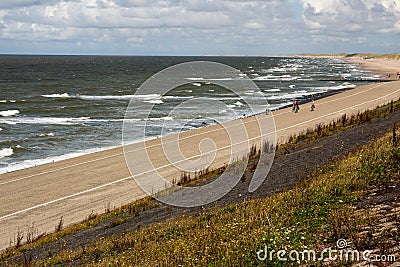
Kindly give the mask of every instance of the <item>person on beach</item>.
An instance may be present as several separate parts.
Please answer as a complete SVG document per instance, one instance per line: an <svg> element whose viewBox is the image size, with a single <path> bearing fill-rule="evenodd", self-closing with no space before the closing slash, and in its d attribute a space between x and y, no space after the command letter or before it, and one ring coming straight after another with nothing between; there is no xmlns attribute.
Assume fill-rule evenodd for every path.
<svg viewBox="0 0 400 267"><path fill-rule="evenodd" d="M266 114L267 116L270 112L270 105L271 104L267 103L266 108Z"/></svg>
<svg viewBox="0 0 400 267"><path fill-rule="evenodd" d="M292 111L296 113L299 111L299 104L297 100L295 99L293 102L293 104Z"/></svg>
<svg viewBox="0 0 400 267"><path fill-rule="evenodd" d="M311 105L311 111L314 111L315 107L315 103L314 100L312 100Z"/></svg>

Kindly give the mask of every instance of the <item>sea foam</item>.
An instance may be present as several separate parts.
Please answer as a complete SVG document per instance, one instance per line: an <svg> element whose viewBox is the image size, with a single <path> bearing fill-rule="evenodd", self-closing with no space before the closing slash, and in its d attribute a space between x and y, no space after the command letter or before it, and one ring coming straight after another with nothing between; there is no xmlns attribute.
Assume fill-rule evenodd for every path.
<svg viewBox="0 0 400 267"><path fill-rule="evenodd" d="M61 94L49 94L41 95L42 97L51 98L69 98L71 97L68 93L65 93Z"/></svg>
<svg viewBox="0 0 400 267"><path fill-rule="evenodd" d="M145 100L158 99L162 97L158 94L147 94L139 95L141 94L129 95L82 95L76 94L78 95L73 95L66 93L62 93L64 94L51 94L41 95L42 97L49 98L70 98L74 99L91 100L99 101L100 100L122 100L141 99Z"/></svg>
<svg viewBox="0 0 400 267"><path fill-rule="evenodd" d="M20 111L18 110L9 110L5 111L0 111L0 116L7 117L14 116L20 113Z"/></svg>
<svg viewBox="0 0 400 267"><path fill-rule="evenodd" d="M0 174L19 170L28 168L45 164L53 162L56 162L88 154L115 148L117 146L111 146L109 147L97 148L68 153L63 155L57 156L38 159L26 160L20 162L12 163L4 167L0 168ZM9 156L13 154L12 148L8 148L0 150L0 158L2 158L2 154Z"/></svg>
<svg viewBox="0 0 400 267"><path fill-rule="evenodd" d="M90 117L69 118L55 117L11 117L13 118L1 119L0 120L0 124L7 124L11 125L22 124L44 124L63 125L68 125L79 124L90 121Z"/></svg>
<svg viewBox="0 0 400 267"><path fill-rule="evenodd" d="M13 155L14 152L12 148L4 148L0 150L0 159L3 158L8 157L12 155Z"/></svg>

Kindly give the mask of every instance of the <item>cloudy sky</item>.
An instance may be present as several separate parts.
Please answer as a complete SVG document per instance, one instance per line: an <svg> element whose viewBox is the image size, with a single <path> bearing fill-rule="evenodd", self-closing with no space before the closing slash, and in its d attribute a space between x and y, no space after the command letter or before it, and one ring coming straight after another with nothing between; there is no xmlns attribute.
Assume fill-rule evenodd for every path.
<svg viewBox="0 0 400 267"><path fill-rule="evenodd" d="M192 55L215 54L254 54L323 53L354 52L391 53L400 51L400 0L256 0L252 1L238 0L56 0L0 0L0 53L49 54L113 54L136 55Z"/></svg>

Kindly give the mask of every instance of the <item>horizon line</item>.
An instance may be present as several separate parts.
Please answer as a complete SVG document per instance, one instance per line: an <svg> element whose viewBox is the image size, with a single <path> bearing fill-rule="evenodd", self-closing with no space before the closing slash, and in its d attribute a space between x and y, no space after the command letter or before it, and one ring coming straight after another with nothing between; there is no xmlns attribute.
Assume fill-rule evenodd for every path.
<svg viewBox="0 0 400 267"><path fill-rule="evenodd" d="M313 56L311 55L331 56L347 54L359 54L357 53L304 53L306 52L298 53L290 53L286 54L282 53L276 54L93 54L87 53L89 54L77 53L78 54L68 53L64 54L58 53L47 53L49 54L43 53L1 53L0 51L0 56L111 56L119 57L118 56L124 57L122 56L129 57L129 56L136 57L172 57L274 57L297 56L301 56L308 55Z"/></svg>

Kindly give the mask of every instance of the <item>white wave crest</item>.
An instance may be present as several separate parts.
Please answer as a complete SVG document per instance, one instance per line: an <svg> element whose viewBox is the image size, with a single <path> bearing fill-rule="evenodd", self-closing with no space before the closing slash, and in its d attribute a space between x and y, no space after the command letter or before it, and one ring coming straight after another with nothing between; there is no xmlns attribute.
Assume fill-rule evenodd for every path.
<svg viewBox="0 0 400 267"><path fill-rule="evenodd" d="M163 104L164 102L162 100L158 99L156 100L148 100L143 102L154 104Z"/></svg>
<svg viewBox="0 0 400 267"><path fill-rule="evenodd" d="M40 134L37 136L42 137L53 137L56 135L53 133L46 133L44 134Z"/></svg>
<svg viewBox="0 0 400 267"><path fill-rule="evenodd" d="M298 91L291 93L276 95L271 96L267 97L267 100L280 100L291 99L302 98L306 96L315 94L317 92L309 92L301 90L302 91Z"/></svg>
<svg viewBox="0 0 400 267"><path fill-rule="evenodd" d="M80 156L105 150L114 148L117 146L109 146L111 147L106 147L84 150L70 153L58 156L51 157L39 159L26 160L21 162L13 163L10 164L6 167L0 168L0 174L14 171L28 168L45 164L53 162L57 162L63 160ZM0 159L1 157L1 151L3 150L0 150Z"/></svg>
<svg viewBox="0 0 400 267"><path fill-rule="evenodd" d="M177 100L186 100L194 98L194 96L163 96L162 99L166 100L170 99Z"/></svg>
<svg viewBox="0 0 400 267"><path fill-rule="evenodd" d="M14 116L20 113L20 111L18 110L9 110L5 111L0 111L0 116L7 117Z"/></svg>
<svg viewBox="0 0 400 267"><path fill-rule="evenodd" d="M0 122L1 124L12 125L16 125L17 123L12 121L6 120L1 120L0 118Z"/></svg>
<svg viewBox="0 0 400 267"><path fill-rule="evenodd" d="M41 95L42 97L51 98L69 98L73 96L71 96L67 93L62 93L64 94L51 94Z"/></svg>
<svg viewBox="0 0 400 267"><path fill-rule="evenodd" d="M186 79L192 81L204 80L205 79L200 77L198 78L194 77L190 77Z"/></svg>
<svg viewBox="0 0 400 267"><path fill-rule="evenodd" d="M68 125L79 124L90 121L90 117L71 118L43 117L21 117L23 118L17 117L19 118L9 118L5 120L0 119L0 124L7 124L11 125L20 124L43 124L62 125Z"/></svg>
<svg viewBox="0 0 400 267"><path fill-rule="evenodd" d="M17 101L21 102L25 102L25 100L0 100L0 103L8 103L6 102L12 103L16 103Z"/></svg>
<svg viewBox="0 0 400 267"><path fill-rule="evenodd" d="M11 156L14 153L12 148L3 148L5 149L1 149L0 152L0 158L3 158Z"/></svg>
<svg viewBox="0 0 400 267"><path fill-rule="evenodd" d="M266 75L268 76L263 76L257 77L252 80L257 81L291 81L299 79L298 77L294 77L290 75L282 75L278 76L274 75Z"/></svg>
<svg viewBox="0 0 400 267"><path fill-rule="evenodd" d="M314 88L317 90L324 92L336 90L350 89L354 89L356 86L355 84L351 84L351 83L346 82L336 86L318 87Z"/></svg>
<svg viewBox="0 0 400 267"><path fill-rule="evenodd" d="M200 77L199 78L193 77L189 77L191 78L186 78L187 80L192 81L230 81L234 79L230 77L222 78L205 78L207 79ZM239 75L238 75L239 76L236 78L240 79L244 77Z"/></svg>
<svg viewBox="0 0 400 267"><path fill-rule="evenodd" d="M87 100L122 100L141 99L148 100L155 99L159 99L161 96L158 94L133 95L78 95L80 94L75 95L71 95L67 93L62 93L64 94L56 94L42 95L42 97L51 98L69 98Z"/></svg>

